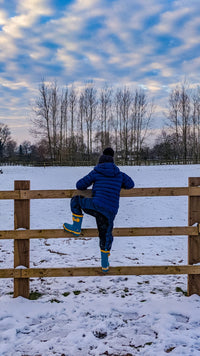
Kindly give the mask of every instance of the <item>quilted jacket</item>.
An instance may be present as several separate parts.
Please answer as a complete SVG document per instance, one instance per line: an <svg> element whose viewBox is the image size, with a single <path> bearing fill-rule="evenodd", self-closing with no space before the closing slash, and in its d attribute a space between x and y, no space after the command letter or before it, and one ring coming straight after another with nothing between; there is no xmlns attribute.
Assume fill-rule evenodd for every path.
<svg viewBox="0 0 200 356"><path fill-rule="evenodd" d="M93 184L92 189L92 193L93 201L96 206L104 209L116 214L119 208L119 204L120 192L121 188L130 189L134 187L134 183L131 177L121 171L114 163L110 162L105 162L97 165L89 174L85 176L76 183L76 188L80 190L84 190Z"/></svg>

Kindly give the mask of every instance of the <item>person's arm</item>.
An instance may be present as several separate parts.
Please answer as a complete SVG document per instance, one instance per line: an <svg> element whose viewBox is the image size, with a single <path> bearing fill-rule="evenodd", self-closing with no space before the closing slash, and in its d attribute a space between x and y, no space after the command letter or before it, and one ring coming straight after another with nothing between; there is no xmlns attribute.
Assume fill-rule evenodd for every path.
<svg viewBox="0 0 200 356"><path fill-rule="evenodd" d="M94 183L95 179L94 175L95 175L94 169L93 171L90 172L90 173L79 180L78 180L76 184L76 188L79 190L84 190L88 188L88 187Z"/></svg>
<svg viewBox="0 0 200 356"><path fill-rule="evenodd" d="M135 186L134 182L131 177L124 173L121 174L123 174L123 178L122 187L124 189L131 189Z"/></svg>

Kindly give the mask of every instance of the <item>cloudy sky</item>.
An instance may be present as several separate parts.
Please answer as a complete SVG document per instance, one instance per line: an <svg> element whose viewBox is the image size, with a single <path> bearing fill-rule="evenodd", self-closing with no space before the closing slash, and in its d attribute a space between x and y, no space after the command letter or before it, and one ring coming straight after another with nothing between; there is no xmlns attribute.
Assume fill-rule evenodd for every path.
<svg viewBox="0 0 200 356"><path fill-rule="evenodd" d="M105 81L114 87L128 86L132 88L142 87L146 89L149 95L154 98L158 107L153 128L163 124L161 119L163 110L167 102L169 91L178 83L187 78L192 85L200 84L200 0L64 0L0 0L0 121L9 126L13 137L19 143L26 139L30 139L29 131L32 101L37 97L39 84L44 77L46 81L56 80L59 86L74 83L78 86L90 80L94 80L97 86L102 86Z"/></svg>

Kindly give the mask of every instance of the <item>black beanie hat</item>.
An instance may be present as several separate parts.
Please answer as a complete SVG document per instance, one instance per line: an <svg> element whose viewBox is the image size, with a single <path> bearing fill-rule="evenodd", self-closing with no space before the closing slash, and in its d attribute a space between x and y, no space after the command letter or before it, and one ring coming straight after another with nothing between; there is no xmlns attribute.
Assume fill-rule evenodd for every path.
<svg viewBox="0 0 200 356"><path fill-rule="evenodd" d="M101 155L99 159L99 163L112 162L113 162L113 157L112 156L103 154L104 155Z"/></svg>
<svg viewBox="0 0 200 356"><path fill-rule="evenodd" d="M114 157L114 150L110 147L108 147L104 149L103 154L104 155L105 155L109 156Z"/></svg>

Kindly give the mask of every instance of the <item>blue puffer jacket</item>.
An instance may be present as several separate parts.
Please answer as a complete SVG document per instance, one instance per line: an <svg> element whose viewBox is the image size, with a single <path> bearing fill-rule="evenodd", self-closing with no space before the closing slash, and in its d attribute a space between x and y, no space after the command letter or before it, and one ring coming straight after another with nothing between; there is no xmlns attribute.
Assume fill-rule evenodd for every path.
<svg viewBox="0 0 200 356"><path fill-rule="evenodd" d="M80 190L86 190L89 186L93 184L92 191L93 201L95 205L105 209L115 214L117 213L119 206L119 202L120 192L121 188L130 189L134 187L134 183L132 179L126 174L120 171L118 167L114 163L110 162L106 162L97 165L90 173L81 179L76 183L76 188Z"/></svg>

